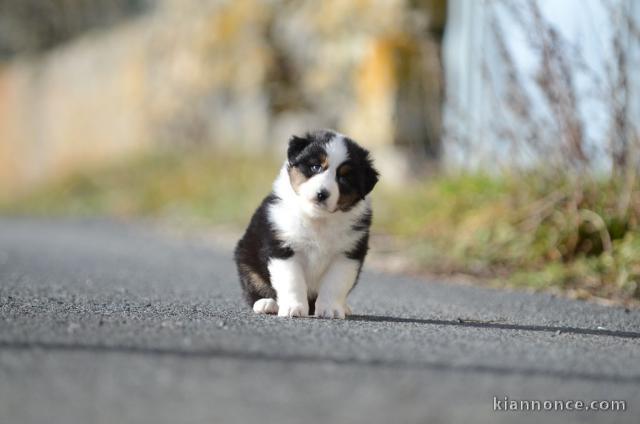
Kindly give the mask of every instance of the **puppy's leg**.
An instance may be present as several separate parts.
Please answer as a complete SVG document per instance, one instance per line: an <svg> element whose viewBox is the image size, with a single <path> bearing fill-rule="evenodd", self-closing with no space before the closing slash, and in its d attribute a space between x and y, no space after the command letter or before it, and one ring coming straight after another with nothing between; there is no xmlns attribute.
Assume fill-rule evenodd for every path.
<svg viewBox="0 0 640 424"><path fill-rule="evenodd" d="M277 294L278 316L299 317L308 316L309 307L307 297L307 287L302 268L293 256L287 259L270 259L268 267L271 278L271 283Z"/></svg>
<svg viewBox="0 0 640 424"><path fill-rule="evenodd" d="M352 312L346 303L346 298L350 290L353 286L358 276L360 266L360 262L341 256L335 260L327 272L320 286L318 295L315 306L315 316L325 318L339 318L343 319Z"/></svg>

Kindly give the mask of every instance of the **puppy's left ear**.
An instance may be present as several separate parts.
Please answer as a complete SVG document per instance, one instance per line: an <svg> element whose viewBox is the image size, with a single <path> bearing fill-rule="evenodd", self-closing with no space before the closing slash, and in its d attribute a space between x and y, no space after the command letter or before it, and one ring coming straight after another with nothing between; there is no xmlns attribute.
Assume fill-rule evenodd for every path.
<svg viewBox="0 0 640 424"><path fill-rule="evenodd" d="M363 168L361 182L361 191L360 189L361 198L363 198L372 191L374 187L377 183L379 179L379 173L373 166L371 159L367 157L363 165Z"/></svg>
<svg viewBox="0 0 640 424"><path fill-rule="evenodd" d="M288 161L291 163L296 157L300 153L309 145L311 141L305 137L300 137L293 135L289 140L288 148L287 153Z"/></svg>

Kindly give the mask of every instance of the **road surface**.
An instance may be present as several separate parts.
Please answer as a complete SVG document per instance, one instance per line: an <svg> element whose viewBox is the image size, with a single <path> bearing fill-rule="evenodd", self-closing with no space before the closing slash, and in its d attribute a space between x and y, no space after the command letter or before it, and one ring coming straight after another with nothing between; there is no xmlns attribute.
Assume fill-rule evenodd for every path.
<svg viewBox="0 0 640 424"><path fill-rule="evenodd" d="M206 241L168 235L148 225L97 220L45 220L0 218L0 423L205 423L248 422L309 423L433 423L456 422L491 423L514 422L640 422L640 311L565 300L546 294L530 294L424 281L365 270L350 302L356 315L347 320L291 319L255 315L242 303L230 249L213 247ZM550 411L530 412L495 410L494 396L499 400L580 401L625 400L626 411Z"/></svg>

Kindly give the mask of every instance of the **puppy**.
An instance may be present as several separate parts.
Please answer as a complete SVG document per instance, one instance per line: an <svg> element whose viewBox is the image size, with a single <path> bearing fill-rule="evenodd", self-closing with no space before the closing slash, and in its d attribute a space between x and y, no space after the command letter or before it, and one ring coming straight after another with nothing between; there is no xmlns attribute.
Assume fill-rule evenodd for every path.
<svg viewBox="0 0 640 424"><path fill-rule="evenodd" d="M273 189L256 210L244 235L235 248L235 259L244 296L254 312L262 314L275 314L286 317L302 317L315 314L318 318L343 318L351 312L346 302L347 296L357 282L368 248L369 230L372 218L371 204L369 194L377 183L379 174L374 168L369 152L342 134L329 130L321 130L289 138L287 159L273 185Z"/></svg>

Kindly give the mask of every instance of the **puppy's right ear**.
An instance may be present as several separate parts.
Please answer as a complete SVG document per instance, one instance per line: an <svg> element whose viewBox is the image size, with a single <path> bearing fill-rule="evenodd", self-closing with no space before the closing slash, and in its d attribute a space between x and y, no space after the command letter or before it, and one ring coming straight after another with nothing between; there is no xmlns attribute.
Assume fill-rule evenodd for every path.
<svg viewBox="0 0 640 424"><path fill-rule="evenodd" d="M310 140L306 138L293 135L289 140L288 148L287 153L288 161L291 163L297 156L300 153L310 144Z"/></svg>

